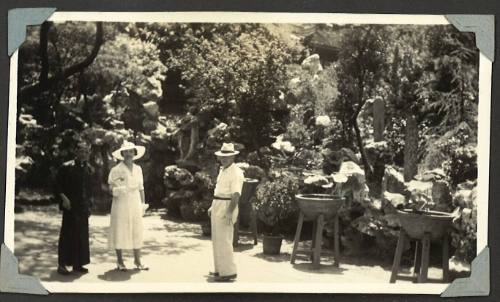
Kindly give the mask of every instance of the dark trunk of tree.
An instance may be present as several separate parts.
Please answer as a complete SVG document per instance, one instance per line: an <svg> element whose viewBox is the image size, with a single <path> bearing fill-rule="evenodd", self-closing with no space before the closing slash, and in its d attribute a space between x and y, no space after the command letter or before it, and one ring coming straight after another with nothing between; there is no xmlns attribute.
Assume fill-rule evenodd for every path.
<svg viewBox="0 0 500 302"><path fill-rule="evenodd" d="M363 164L367 180L371 177L372 173L372 168L368 160L363 143L361 136L360 130L356 120L354 120L353 122L352 120L352 125L355 131L356 141L359 150L361 154L361 160Z"/></svg>
<svg viewBox="0 0 500 302"><path fill-rule="evenodd" d="M96 35L93 49L87 58L80 62L63 70L60 74L45 79L43 73L47 74L49 68L48 65L48 59L42 55L42 68L43 72L40 77L40 81L31 85L27 85L19 89L18 98L21 99L30 98L43 92L49 90L61 81L87 68L96 58L101 46L103 43L103 26L102 22L96 22ZM45 50L40 51L41 55L47 52L48 43L43 41L42 40L43 35L43 39L47 39L48 31L48 25L41 27L41 40L45 44L40 46L44 46Z"/></svg>

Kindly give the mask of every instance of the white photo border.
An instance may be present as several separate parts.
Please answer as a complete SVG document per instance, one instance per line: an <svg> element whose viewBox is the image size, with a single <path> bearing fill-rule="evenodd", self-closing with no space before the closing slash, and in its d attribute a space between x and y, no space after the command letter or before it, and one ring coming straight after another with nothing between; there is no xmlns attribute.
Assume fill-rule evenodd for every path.
<svg viewBox="0 0 500 302"><path fill-rule="evenodd" d="M193 23L300 23L364 24L450 25L445 15L382 14L290 13L232 12L61 12L57 11L47 20L55 22L76 21L134 22ZM356 284L346 283L333 284L317 283L249 283L240 282L229 284L209 283L86 283L41 282L49 292L102 293L183 293L224 292L272 293L306 293L409 294L441 294L449 284L389 284L388 282ZM478 140L478 189L477 254L488 245L488 217L490 140L491 92L492 61L480 52L479 73ZM7 151L4 239L6 246L14 252L14 222L16 127L18 50L10 57L9 105Z"/></svg>

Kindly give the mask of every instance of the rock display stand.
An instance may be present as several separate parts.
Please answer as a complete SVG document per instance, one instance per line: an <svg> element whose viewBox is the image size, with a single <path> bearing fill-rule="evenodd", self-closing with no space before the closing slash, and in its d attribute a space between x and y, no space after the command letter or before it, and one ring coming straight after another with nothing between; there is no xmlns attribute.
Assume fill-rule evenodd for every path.
<svg viewBox="0 0 500 302"><path fill-rule="evenodd" d="M426 283L428 280L428 273L430 252L431 242L442 242L442 267L443 273L442 281L446 283L449 278L449 244L450 238L448 232L452 222L453 216L447 213L431 211L419 213L413 213L409 210L398 211L398 215L400 219L402 227L400 231L392 268L390 283L395 283L400 269L400 263L406 242L412 240L416 241L414 261L414 277L417 283Z"/></svg>
<svg viewBox="0 0 500 302"><path fill-rule="evenodd" d="M333 216L334 222L334 264L337 268L340 264L340 235L338 209L342 206L344 199L333 197L335 196L324 194L300 194L296 196L300 211L295 237L293 249L290 262L294 264L298 254L304 254L312 257L313 267L317 270L320 266L320 258L322 254L333 254L328 251L322 251L322 240L323 228L325 224L325 220ZM313 237L312 244L310 249L299 249L299 245L303 223L306 220L313 220Z"/></svg>

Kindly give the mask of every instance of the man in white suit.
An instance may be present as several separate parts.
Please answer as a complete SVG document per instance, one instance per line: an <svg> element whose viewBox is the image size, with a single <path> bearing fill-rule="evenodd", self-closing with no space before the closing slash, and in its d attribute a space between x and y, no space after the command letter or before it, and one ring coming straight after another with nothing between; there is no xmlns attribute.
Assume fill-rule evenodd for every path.
<svg viewBox="0 0 500 302"><path fill-rule="evenodd" d="M237 276L237 272L233 252L233 239L234 225L238 216L238 204L244 180L244 176L243 171L234 164L235 157L239 152L235 151L233 143L224 143L220 151L214 152L222 166L218 174L216 186L214 192L214 198L211 207L208 211L211 218L212 237L214 260L214 271L209 273L215 277L215 281L222 282L233 281Z"/></svg>

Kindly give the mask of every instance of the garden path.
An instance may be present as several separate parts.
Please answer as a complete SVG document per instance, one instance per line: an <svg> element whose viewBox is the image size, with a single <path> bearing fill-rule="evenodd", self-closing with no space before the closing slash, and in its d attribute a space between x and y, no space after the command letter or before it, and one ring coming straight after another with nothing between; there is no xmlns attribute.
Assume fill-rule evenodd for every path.
<svg viewBox="0 0 500 302"><path fill-rule="evenodd" d="M16 214L15 229L15 254L18 259L21 273L38 277L45 282L55 281L64 282L111 282L115 281L130 282L208 282L212 280L206 275L211 268L212 254L210 239L202 235L198 224L165 219L165 212L161 210L148 213L144 221L145 228L144 237L143 262L150 267L149 271L130 270L126 272L117 271L114 252L107 250L107 234L109 222L109 215L91 215L90 220L91 263L87 266L90 272L85 275L62 276L56 273L57 261L57 243L62 214L53 206L27 208L23 213ZM277 256L267 256L262 253L262 241L255 247L249 236L241 236L240 245L236 250L236 259L238 267L238 282L346 282L379 283L390 278L390 264L385 264L365 258L343 257L340 268L334 268L331 259L323 258L321 268L313 271L312 264L306 259L298 259L295 265L291 265L289 261L292 248L292 241L285 241L282 247L282 254ZM440 269L432 267L430 271L430 278L439 278L441 274ZM132 268L133 262L132 253L125 253L126 264Z"/></svg>

